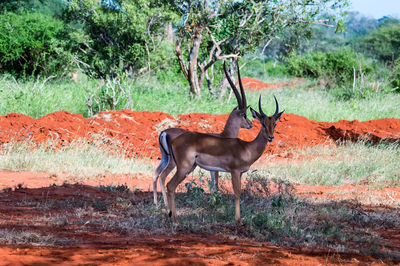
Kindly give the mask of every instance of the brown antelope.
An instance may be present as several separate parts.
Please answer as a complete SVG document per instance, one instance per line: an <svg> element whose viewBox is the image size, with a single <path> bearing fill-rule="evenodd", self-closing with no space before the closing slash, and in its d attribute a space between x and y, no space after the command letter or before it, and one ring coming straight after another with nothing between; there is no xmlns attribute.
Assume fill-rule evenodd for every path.
<svg viewBox="0 0 400 266"><path fill-rule="evenodd" d="M238 104L229 115L222 133L215 133L210 135L227 138L235 138L238 136L240 128L251 129L252 125L251 121L247 118L246 112L248 107L243 86L240 78L240 74L238 70L238 76L240 91L240 95L238 90L231 79L226 70L225 61L223 65L224 69L224 72L236 97ZM169 173L174 169L176 165L173 159L170 158L170 153L169 148L166 142L167 136L170 141L189 131L178 128L170 128L161 132L159 136L159 145L162 156L161 161L153 175L153 189L154 203L158 204L157 189L157 179L160 178L160 185L163 196L164 202L167 205L167 198L165 190L165 180ZM214 189L218 188L218 171L210 170Z"/></svg>
<svg viewBox="0 0 400 266"><path fill-rule="evenodd" d="M249 142L244 141L237 138L223 138L195 132L186 132L173 140L167 139L167 143L170 148L171 153L177 167L177 171L167 185L168 206L170 211L169 215L174 223L177 223L176 216L175 193L176 188L196 166L211 171L231 172L232 182L235 198L235 218L236 222L240 221L240 205L241 183L241 176L244 172L248 171L250 166L261 156L268 142L272 142L274 138L274 130L276 125L284 111L280 112L278 102L274 95L276 107L275 113L271 116L265 115L261 107L261 95L259 101L259 113L254 110L250 107L253 117L261 123L261 127L257 136L253 141Z"/></svg>

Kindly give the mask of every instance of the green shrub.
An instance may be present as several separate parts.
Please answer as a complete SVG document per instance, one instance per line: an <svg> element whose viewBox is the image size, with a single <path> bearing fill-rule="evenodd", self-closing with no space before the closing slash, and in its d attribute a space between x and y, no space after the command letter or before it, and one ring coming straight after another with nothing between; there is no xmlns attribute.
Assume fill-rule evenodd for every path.
<svg viewBox="0 0 400 266"><path fill-rule="evenodd" d="M39 13L26 13L18 14L11 12L4 12L0 17L0 72L4 73L7 72L18 76L25 75L48 75L61 73L66 71L70 58L69 53L64 49L66 41L64 39L64 26L62 22L50 16Z"/></svg>
<svg viewBox="0 0 400 266"><path fill-rule="evenodd" d="M371 63L367 62L365 58L350 49L342 49L344 50L339 50L324 52L313 52L305 56L296 55L292 55L287 58L286 61L288 72L292 75L302 77L307 77L323 79L327 82L328 87L332 87L346 85L353 81L354 75L358 76L362 74L368 74L373 72L374 70Z"/></svg>
<svg viewBox="0 0 400 266"><path fill-rule="evenodd" d="M394 89L396 92L400 92L400 59L398 59L395 64L395 65L393 69L391 80L391 84Z"/></svg>

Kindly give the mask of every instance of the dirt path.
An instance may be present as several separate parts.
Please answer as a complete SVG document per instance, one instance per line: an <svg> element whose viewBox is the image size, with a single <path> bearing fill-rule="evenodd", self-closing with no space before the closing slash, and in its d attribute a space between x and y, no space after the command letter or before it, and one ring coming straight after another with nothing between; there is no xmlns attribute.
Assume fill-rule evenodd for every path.
<svg viewBox="0 0 400 266"><path fill-rule="evenodd" d="M102 244L94 244L70 247L0 247L0 259L3 265L106 265L153 265L274 265L278 264L285 265L324 265L329 264L352 265L368 264L375 265L384 264L379 260L371 257L345 254L329 254L319 251L306 251L286 249L265 245L261 243L238 240L234 241L228 241L214 237L206 237L195 235L185 235L174 237L151 237L132 239L118 239Z"/></svg>

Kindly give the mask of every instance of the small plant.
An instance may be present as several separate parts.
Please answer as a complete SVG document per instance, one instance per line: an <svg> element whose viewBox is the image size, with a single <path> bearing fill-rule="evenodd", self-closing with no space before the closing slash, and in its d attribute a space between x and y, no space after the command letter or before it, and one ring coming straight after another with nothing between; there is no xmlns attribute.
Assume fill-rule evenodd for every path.
<svg viewBox="0 0 400 266"><path fill-rule="evenodd" d="M130 191L129 187L125 184L121 184L123 185L119 185L115 186L111 185L106 186L104 185L100 185L100 190L110 192L123 192L125 193Z"/></svg>

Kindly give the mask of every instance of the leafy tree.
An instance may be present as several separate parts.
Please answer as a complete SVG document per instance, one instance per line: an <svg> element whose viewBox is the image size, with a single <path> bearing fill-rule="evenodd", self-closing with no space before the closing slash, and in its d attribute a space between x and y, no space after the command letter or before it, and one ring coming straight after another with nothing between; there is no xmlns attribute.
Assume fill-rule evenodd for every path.
<svg viewBox="0 0 400 266"><path fill-rule="evenodd" d="M384 62L394 65L395 60L400 57L400 21L395 19L384 19L381 23L378 29L367 35L361 39L361 47L365 49L369 55L378 59Z"/></svg>
<svg viewBox="0 0 400 266"><path fill-rule="evenodd" d="M66 40L64 39L65 29L62 22L50 16L40 13L22 13L18 14L11 12L3 12L0 16L0 68L1 72L7 72L19 75L36 75L41 74L46 75L59 74L65 72L70 64L70 59L69 52L64 49Z"/></svg>
<svg viewBox="0 0 400 266"><path fill-rule="evenodd" d="M16 13L31 13L35 12L44 14L52 16L56 15L60 15L62 11L66 4L65 0L0 0L0 11L8 11Z"/></svg>
<svg viewBox="0 0 400 266"><path fill-rule="evenodd" d="M67 9L64 15L65 21L76 24L76 30L70 34L71 38L76 43L72 49L76 55L75 61L90 76L98 78L114 78L124 74L136 76L154 67L165 59L165 44L163 40L165 33L165 25L172 15L167 6L157 1L138 0L134 1L122 0L107 1L83 0L69 0Z"/></svg>
<svg viewBox="0 0 400 266"><path fill-rule="evenodd" d="M330 13L331 17L336 17L347 4L347 0L307 0L291 0L259 1L245 0L241 1L227 0L211 0L205 1L193 0L182 0L178 1L169 1L181 18L177 26L176 52L181 69L190 86L190 95L200 98L205 78L209 87L212 86L213 66L217 61L237 58L246 53L254 52L261 45L267 46L271 39L275 38L283 31L296 26L309 27L310 23L318 21L322 14Z"/></svg>

